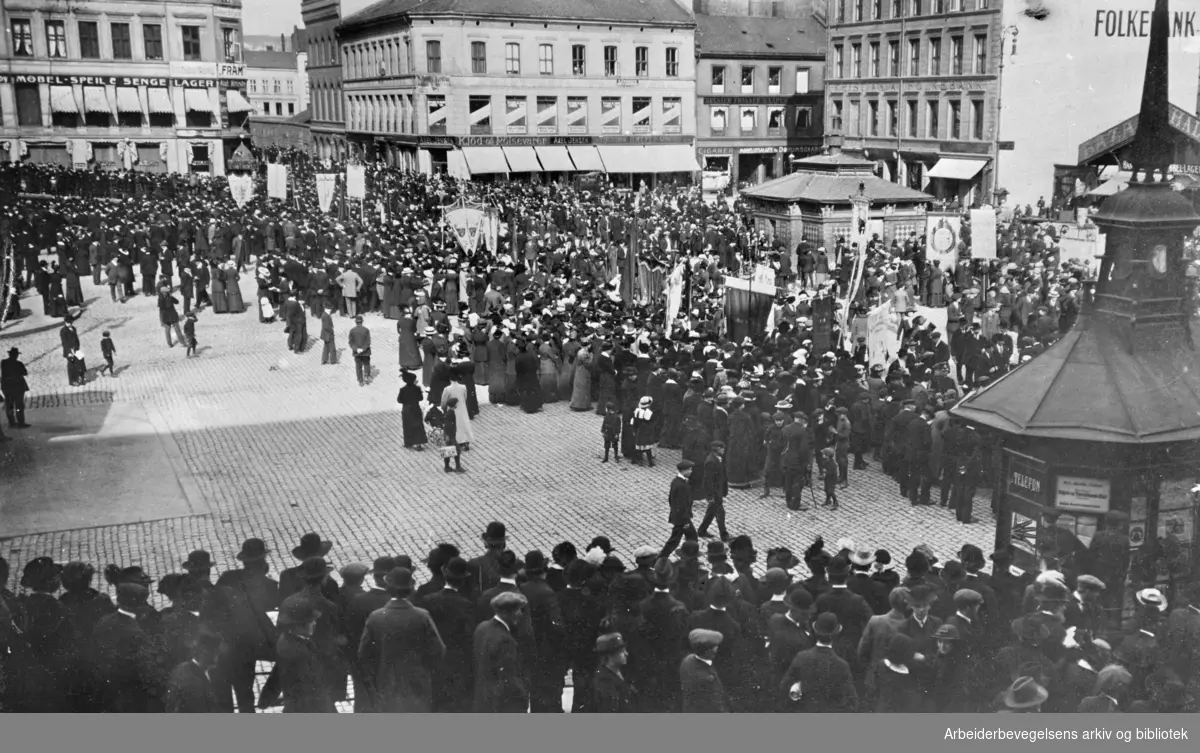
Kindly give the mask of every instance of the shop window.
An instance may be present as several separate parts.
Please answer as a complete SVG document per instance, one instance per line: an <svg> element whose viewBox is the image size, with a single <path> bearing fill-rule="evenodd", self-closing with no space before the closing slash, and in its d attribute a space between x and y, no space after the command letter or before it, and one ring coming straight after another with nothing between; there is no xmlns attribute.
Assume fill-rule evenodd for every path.
<svg viewBox="0 0 1200 753"><path fill-rule="evenodd" d="M14 90L17 112L17 125L22 126L42 126L42 116L39 85L35 84L14 84Z"/></svg>

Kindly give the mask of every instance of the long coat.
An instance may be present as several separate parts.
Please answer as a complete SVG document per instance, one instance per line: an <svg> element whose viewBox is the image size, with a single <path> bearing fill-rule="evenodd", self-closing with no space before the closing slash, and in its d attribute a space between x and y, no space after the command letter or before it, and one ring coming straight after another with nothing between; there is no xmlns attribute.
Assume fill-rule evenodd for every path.
<svg viewBox="0 0 1200 753"><path fill-rule="evenodd" d="M445 654L432 679L433 699L433 711L438 712L469 712L471 708L471 695L473 691L474 670L472 654L473 648L473 635L476 624L473 618L474 604L460 592L451 588L443 588L421 600L420 606L428 612L445 646Z"/></svg>
<svg viewBox="0 0 1200 753"><path fill-rule="evenodd" d="M406 599L392 599L386 606L372 614L367 620L358 651L358 660L366 683L378 699L376 709L381 712L429 713L433 708L432 676L437 671L446 651L445 646L431 617L426 610L414 606Z"/></svg>
<svg viewBox="0 0 1200 753"><path fill-rule="evenodd" d="M857 710L858 698L849 664L835 654L831 648L819 645L797 654L779 685L778 692L786 696L794 683L801 683L801 700L792 703L792 710L812 713L831 712L852 712Z"/></svg>
<svg viewBox="0 0 1200 753"><path fill-rule="evenodd" d="M683 713L728 713L730 709L728 699L720 678L714 668L694 654L688 654L681 663L679 670Z"/></svg>
<svg viewBox="0 0 1200 753"><path fill-rule="evenodd" d="M281 688L284 700L283 713L337 713L336 707L328 691L324 665L312 640L292 633L285 633L280 637L276 651Z"/></svg>
<svg viewBox="0 0 1200 753"><path fill-rule="evenodd" d="M169 676L164 710L168 713L233 713L233 708L228 691L221 693L214 688L215 669L205 671L193 661L189 660L176 666Z"/></svg>
<svg viewBox="0 0 1200 753"><path fill-rule="evenodd" d="M529 706L529 684L522 663L518 644L509 627L496 618L481 622L475 629L473 644L475 679L473 713L525 713Z"/></svg>

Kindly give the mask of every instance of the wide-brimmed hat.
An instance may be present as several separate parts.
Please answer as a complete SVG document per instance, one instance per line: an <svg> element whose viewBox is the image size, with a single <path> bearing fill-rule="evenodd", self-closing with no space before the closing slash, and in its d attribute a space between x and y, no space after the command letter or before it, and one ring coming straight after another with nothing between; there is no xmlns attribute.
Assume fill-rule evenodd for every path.
<svg viewBox="0 0 1200 753"><path fill-rule="evenodd" d="M19 355L21 351L17 348L13 347L8 350L8 354L11 356Z"/></svg>
<svg viewBox="0 0 1200 753"><path fill-rule="evenodd" d="M780 547L768 550L765 563L767 568L779 568L786 571L797 567L800 563L800 559L793 554L791 550L785 547Z"/></svg>
<svg viewBox="0 0 1200 753"><path fill-rule="evenodd" d="M852 552L849 556L850 562L859 567L867 567L874 563L875 559L875 555L873 551L868 548L860 548L856 551Z"/></svg>
<svg viewBox="0 0 1200 753"><path fill-rule="evenodd" d="M1003 693L1003 699L1006 706L1014 709L1031 708L1040 705L1046 701L1049 695L1047 690L1037 683L1032 677L1025 676L1017 678L1009 688Z"/></svg>
<svg viewBox="0 0 1200 753"><path fill-rule="evenodd" d="M414 587L414 582L412 572L409 568L398 567L391 570L384 579L385 586L392 592L402 594L412 593Z"/></svg>
<svg viewBox="0 0 1200 753"><path fill-rule="evenodd" d="M301 579L308 581L318 581L324 579L334 568L326 562L324 558L319 556L314 556L305 559L298 568L298 574Z"/></svg>
<svg viewBox="0 0 1200 753"><path fill-rule="evenodd" d="M188 572L200 572L210 570L213 566L213 562L211 556L207 551L201 550L195 550L189 554L188 558L180 566Z"/></svg>
<svg viewBox="0 0 1200 753"><path fill-rule="evenodd" d="M1167 601L1162 592L1154 588L1146 588L1137 592L1135 596L1137 602L1143 606L1162 612L1166 611L1167 607Z"/></svg>
<svg viewBox="0 0 1200 753"><path fill-rule="evenodd" d="M251 562L265 560L269 552L263 540L256 538L251 538L244 541L240 552L236 555L236 559L243 562Z"/></svg>
<svg viewBox="0 0 1200 753"><path fill-rule="evenodd" d="M831 612L824 612L818 616L813 625L812 629L815 634L822 637L831 637L840 633L842 628L838 619L837 615Z"/></svg>
<svg viewBox="0 0 1200 753"><path fill-rule="evenodd" d="M301 538L298 546L292 550L293 557L300 560L304 560L310 557L323 557L331 551L333 544L331 541L323 541L318 533L306 533Z"/></svg>
<svg viewBox="0 0 1200 753"><path fill-rule="evenodd" d="M33 559L25 565L21 581L21 586L32 590L40 590L54 586L60 577L63 570L63 566L54 562L51 557L41 556Z"/></svg>
<svg viewBox="0 0 1200 753"><path fill-rule="evenodd" d="M627 644L620 633L608 633L597 637L594 652L600 654L608 654L616 652L626 648Z"/></svg>

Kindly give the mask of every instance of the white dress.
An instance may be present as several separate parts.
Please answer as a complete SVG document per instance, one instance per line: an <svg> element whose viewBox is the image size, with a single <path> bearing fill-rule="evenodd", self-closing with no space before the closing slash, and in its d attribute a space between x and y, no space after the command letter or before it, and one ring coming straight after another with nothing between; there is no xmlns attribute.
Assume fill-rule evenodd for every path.
<svg viewBox="0 0 1200 753"><path fill-rule="evenodd" d="M467 400L467 390L465 385L453 382L443 390L440 407L444 410L450 397L457 398L458 402L455 408L456 420L457 442L461 444L474 443L474 434L468 411Z"/></svg>

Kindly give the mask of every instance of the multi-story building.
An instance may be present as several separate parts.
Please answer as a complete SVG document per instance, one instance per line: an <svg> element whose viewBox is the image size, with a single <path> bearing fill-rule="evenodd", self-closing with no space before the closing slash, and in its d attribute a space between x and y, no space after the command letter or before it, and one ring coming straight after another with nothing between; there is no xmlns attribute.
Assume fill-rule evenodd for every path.
<svg viewBox="0 0 1200 753"><path fill-rule="evenodd" d="M826 133L844 136L844 150L857 152L876 163L880 176L925 191L943 200L959 199L965 204L992 202L993 174L997 149L998 55L1001 47L1000 0L828 0L829 46L826 73Z"/></svg>
<svg viewBox="0 0 1200 753"><path fill-rule="evenodd" d="M787 173L792 161L822 150L826 29L805 2L799 13L782 16L715 16L697 12L697 151L707 179L718 173L732 187L760 183ZM783 3L774 3L773 12L791 10ZM708 0L697 0L698 10L708 10Z"/></svg>
<svg viewBox="0 0 1200 753"><path fill-rule="evenodd" d="M551 18L541 3L517 0L501 5L483 0L459 0L453 3L398 0L378 3L346 19L339 29L345 93L347 137L361 154L422 171L443 170L459 176L507 173L607 172L623 182L650 180L664 173L694 173L697 169L692 143L695 130L695 24L688 9L672 0L559 0Z"/></svg>
<svg viewBox="0 0 1200 753"><path fill-rule="evenodd" d="M307 66L309 85L312 145L315 153L319 158L340 159L346 155L341 53L335 32L341 21L340 0L303 0L301 5L308 55Z"/></svg>
<svg viewBox="0 0 1200 753"><path fill-rule="evenodd" d="M290 117L298 114L309 106L309 80L306 68L307 57L305 53L274 51L245 51L244 58L248 97L256 115Z"/></svg>
<svg viewBox="0 0 1200 753"><path fill-rule="evenodd" d="M248 134L244 127L250 105L246 98L240 43L242 20L241 0L90 0L86 3L67 3L54 0L9 0L0 6L5 33L0 41L0 139L10 144L6 158L42 163L160 172L202 172L223 175L225 161Z"/></svg>

